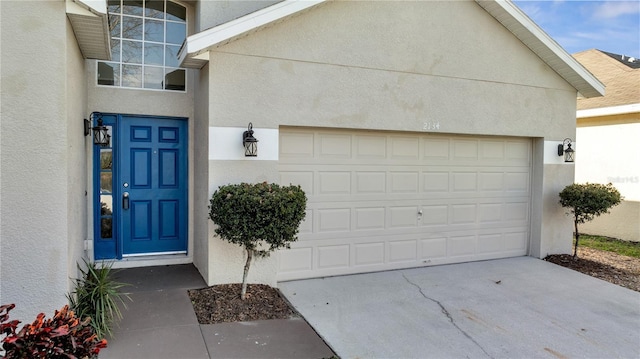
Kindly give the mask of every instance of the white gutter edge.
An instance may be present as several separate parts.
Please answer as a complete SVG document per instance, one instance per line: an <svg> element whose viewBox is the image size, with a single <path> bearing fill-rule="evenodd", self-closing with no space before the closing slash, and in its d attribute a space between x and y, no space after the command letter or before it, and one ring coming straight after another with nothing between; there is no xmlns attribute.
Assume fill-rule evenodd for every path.
<svg viewBox="0 0 640 359"><path fill-rule="evenodd" d="M640 113L640 102L635 104L623 105L610 107L598 108L582 110L578 110L576 113L577 118L585 118L605 116L617 115L633 113Z"/></svg>
<svg viewBox="0 0 640 359"><path fill-rule="evenodd" d="M103 16L107 15L107 10L106 1L102 0L67 0L68 3L70 1L95 15L99 16Z"/></svg>

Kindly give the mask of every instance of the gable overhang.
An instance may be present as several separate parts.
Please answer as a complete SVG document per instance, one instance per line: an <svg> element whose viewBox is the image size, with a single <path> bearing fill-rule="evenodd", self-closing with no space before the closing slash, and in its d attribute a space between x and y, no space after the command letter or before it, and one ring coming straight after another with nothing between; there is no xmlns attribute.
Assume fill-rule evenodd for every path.
<svg viewBox="0 0 640 359"><path fill-rule="evenodd" d="M580 97L589 98L603 96L605 92L605 86L583 66L568 53L523 12L509 0L474 0L484 9L513 34L524 44L574 88L578 91Z"/></svg>
<svg viewBox="0 0 640 359"><path fill-rule="evenodd" d="M327 0L286 0L223 24L214 27L188 37L183 44L178 55L179 61L182 67L193 68L202 68L208 61L208 51L238 39L263 28L285 20L290 17L312 8L326 1Z"/></svg>
<svg viewBox="0 0 640 359"><path fill-rule="evenodd" d="M474 0L486 11L505 27L568 83L577 90L579 96L587 98L603 96L605 89L604 85L547 34L514 4L509 0ZM179 53L179 59L181 66L191 68L202 68L208 61L208 52L211 50L254 32L323 3L328 0L286 0L271 6L188 37L183 44Z"/></svg>
<svg viewBox="0 0 640 359"><path fill-rule="evenodd" d="M82 54L85 59L111 60L110 47L109 23L108 18L106 0L66 0L66 13L71 25L79 47Z"/></svg>

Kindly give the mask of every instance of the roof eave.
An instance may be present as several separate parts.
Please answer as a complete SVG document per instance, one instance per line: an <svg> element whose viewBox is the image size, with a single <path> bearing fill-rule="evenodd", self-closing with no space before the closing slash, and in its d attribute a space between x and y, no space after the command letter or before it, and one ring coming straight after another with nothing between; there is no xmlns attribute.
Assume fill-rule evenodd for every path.
<svg viewBox="0 0 640 359"><path fill-rule="evenodd" d="M509 0L474 0L505 27L572 86L576 89L580 96L587 98L604 96L605 86L583 66L568 53L523 12Z"/></svg>
<svg viewBox="0 0 640 359"><path fill-rule="evenodd" d="M587 98L603 96L605 92L605 86L547 34L514 4L509 0L474 0L512 33L575 89L580 96ZM328 0L286 0L229 22L188 37L183 44L178 55L181 66L193 68L202 68L208 61L208 56L202 55L214 48L228 43L266 26L283 20L295 14L313 7Z"/></svg>
<svg viewBox="0 0 640 359"><path fill-rule="evenodd" d="M109 26L106 4L105 0L80 1L78 0L66 0L66 13L70 22L81 52L84 58L90 59L111 60Z"/></svg>
<svg viewBox="0 0 640 359"><path fill-rule="evenodd" d="M202 57L203 53L207 52L211 49L221 46L258 30L264 27L283 20L293 15L323 3L328 0L286 0L223 24L214 27L188 37L183 44L179 52L178 56L181 66L192 68L202 68L209 60Z"/></svg>

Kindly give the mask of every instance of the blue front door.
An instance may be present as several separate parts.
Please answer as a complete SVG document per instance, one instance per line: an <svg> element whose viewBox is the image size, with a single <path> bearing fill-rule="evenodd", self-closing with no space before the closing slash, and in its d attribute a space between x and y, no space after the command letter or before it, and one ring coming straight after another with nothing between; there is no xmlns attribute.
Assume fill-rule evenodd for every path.
<svg viewBox="0 0 640 359"><path fill-rule="evenodd" d="M119 130L120 144L120 167L121 213L120 217L123 248L122 252L123 256L186 251L187 242L186 237L187 229L186 222L188 210L187 201L187 153L186 149L187 135L186 121L178 120L123 116Z"/></svg>
<svg viewBox="0 0 640 359"><path fill-rule="evenodd" d="M146 255L186 253L187 248L188 188L187 123L185 119L174 118L120 115L103 115L106 124L113 127L113 150L112 191L105 194L103 189L106 185L100 184L100 202L112 202L112 212L103 210L98 216L102 216L98 222L112 221L111 239L104 238L105 228L96 231L95 254L97 259L108 259ZM100 172L101 178L105 178L105 169ZM108 195L113 196L107 201L103 200Z"/></svg>

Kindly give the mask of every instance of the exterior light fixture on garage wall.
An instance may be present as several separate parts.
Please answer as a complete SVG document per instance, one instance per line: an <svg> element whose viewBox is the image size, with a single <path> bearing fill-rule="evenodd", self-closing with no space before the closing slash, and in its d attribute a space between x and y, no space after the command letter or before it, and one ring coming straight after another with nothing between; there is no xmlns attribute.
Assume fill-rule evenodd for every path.
<svg viewBox="0 0 640 359"><path fill-rule="evenodd" d="M93 140L94 144L99 146L106 147L110 146L110 138L111 136L108 132L108 127L103 125L103 122L101 113L92 113L92 118L98 117L97 123L97 127L91 127L91 121L86 119L84 121L84 135L87 136L93 131Z"/></svg>
<svg viewBox="0 0 640 359"><path fill-rule="evenodd" d="M253 137L252 123L249 123L248 130L243 132L243 143L245 151L245 157L257 157L257 144L258 140Z"/></svg>
<svg viewBox="0 0 640 359"><path fill-rule="evenodd" d="M572 140L568 138L566 138L563 142L563 143L558 145L558 156L564 156L564 162L570 163L574 163L575 152L572 148Z"/></svg>

